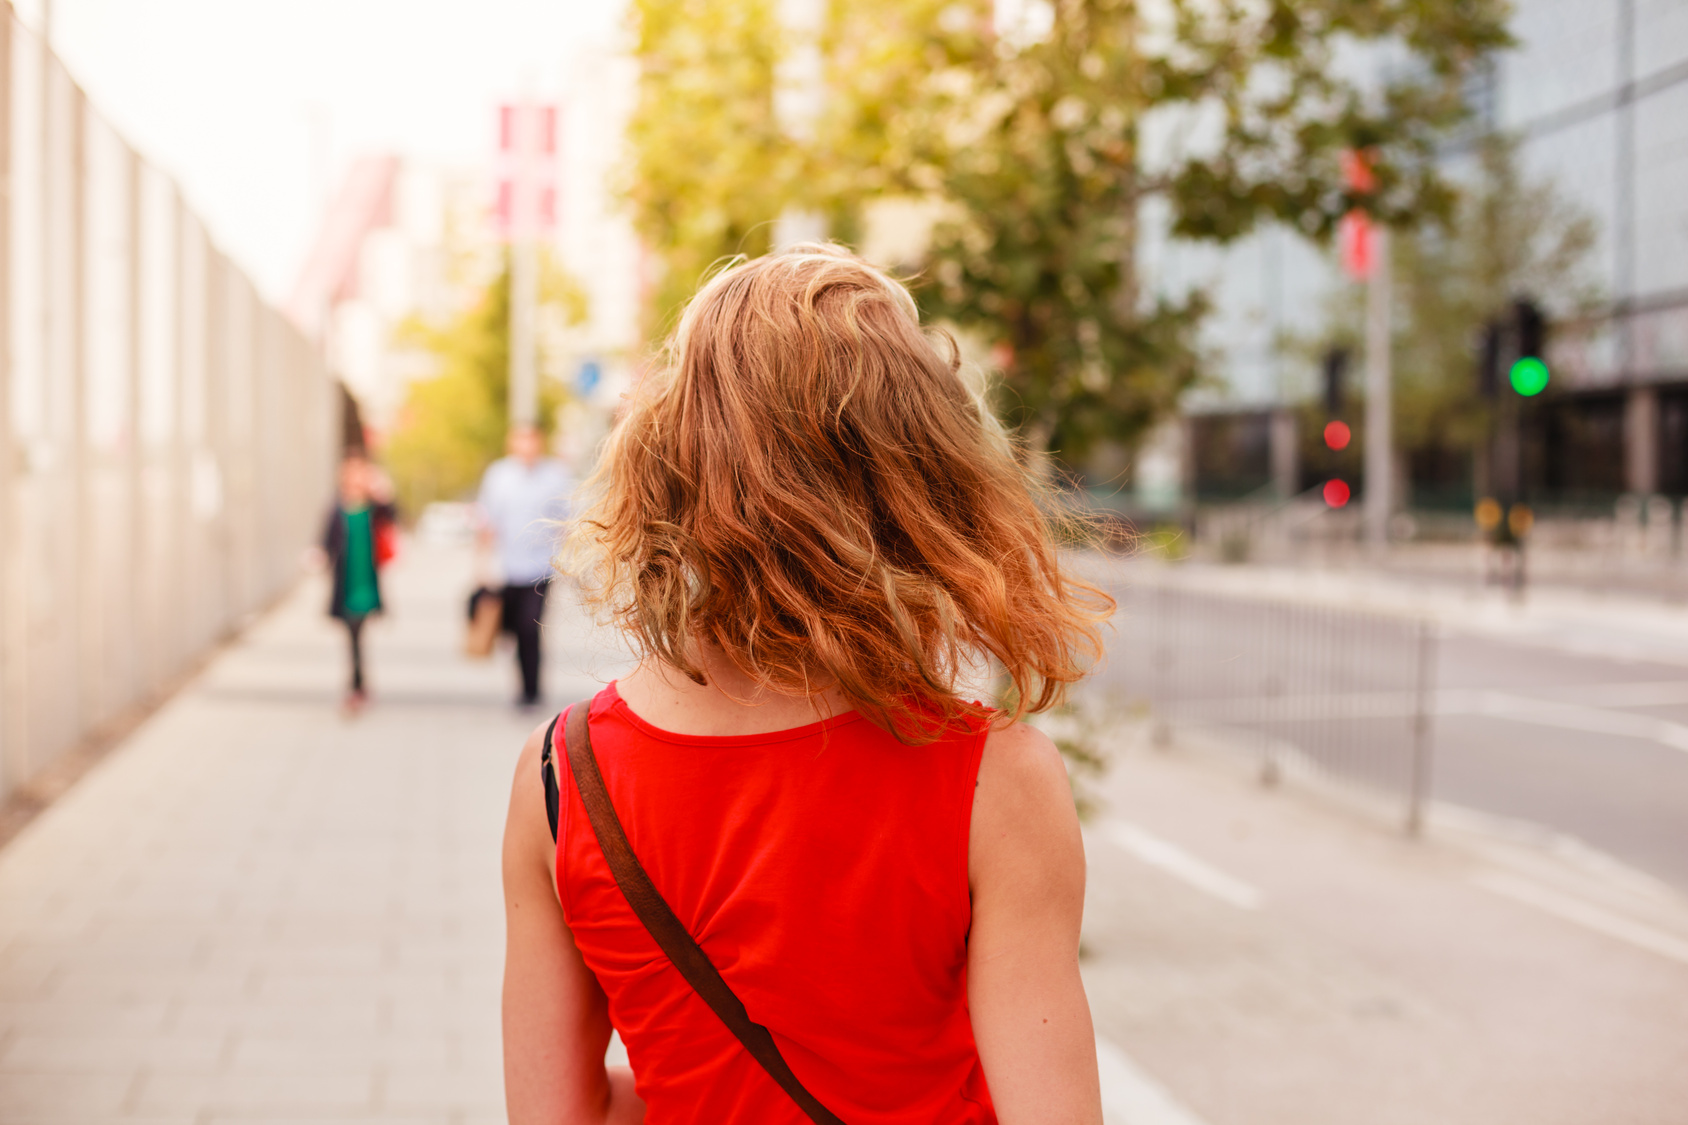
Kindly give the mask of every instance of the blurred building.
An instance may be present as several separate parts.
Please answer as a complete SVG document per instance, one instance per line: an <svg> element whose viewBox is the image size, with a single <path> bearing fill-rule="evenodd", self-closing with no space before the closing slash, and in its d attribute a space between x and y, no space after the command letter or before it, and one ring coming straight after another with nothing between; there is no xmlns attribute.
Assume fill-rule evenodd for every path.
<svg viewBox="0 0 1688 1125"><path fill-rule="evenodd" d="M1530 179L1547 179L1599 225L1590 273L1603 302L1591 318L1551 326L1551 389L1524 412L1525 491L1543 502L1610 503L1621 495L1688 495L1688 6L1666 0L1518 0L1512 28L1520 46L1502 54L1490 80L1472 90L1473 107L1483 125L1520 138L1520 162ZM1147 282L1169 293L1204 284L1217 303L1208 336L1224 384L1191 397L1188 422L1164 432L1139 461L1142 499L1171 503L1167 474L1183 479L1184 489L1217 499L1294 492L1313 483L1297 460L1300 441L1285 409L1314 395L1318 379L1307 360L1284 355L1279 340L1318 335L1332 286L1352 284L1336 272L1331 256L1284 227L1265 230L1227 249L1188 244L1165 237L1166 217L1152 205L1145 212L1142 264ZM1453 148L1450 164L1469 158L1469 149ZM1146 131L1144 151L1153 153L1156 137Z"/></svg>
<svg viewBox="0 0 1688 1125"><path fill-rule="evenodd" d="M1497 127L1522 136L1525 167L1552 179L1596 217L1601 237L1593 265L1607 306L1590 322L1562 326L1551 352L1558 390L1532 421L1527 469L1547 493L1688 494L1688 5L1668 0L1520 0L1513 25L1522 47L1501 59L1493 111Z"/></svg>
<svg viewBox="0 0 1688 1125"><path fill-rule="evenodd" d="M388 154L355 160L324 215L321 229L287 306L289 318L319 344L330 368L357 402L364 423L379 434L391 428L409 382L432 373L428 357L404 343L397 329L411 316L434 320L448 315L461 294L453 276L450 231L480 225L474 176L448 173Z"/></svg>
<svg viewBox="0 0 1688 1125"><path fill-rule="evenodd" d="M378 437L397 423L409 382L435 374L433 358L407 341L402 328L408 320L441 323L478 296L501 263L497 158L481 169L441 169L391 154L355 160L324 214L320 232L286 309L291 319L318 342L329 366L355 400L364 422ZM622 130L636 91L636 73L629 59L604 53L580 57L567 67L560 92L554 157L555 207L545 232L545 256L579 285L586 298L586 316L581 324L564 325L554 317L541 318L541 376L566 385L572 398L564 420L566 452L585 457L603 429L642 349L643 250L615 196L616 173L622 158ZM496 117L489 112L489 141Z"/></svg>

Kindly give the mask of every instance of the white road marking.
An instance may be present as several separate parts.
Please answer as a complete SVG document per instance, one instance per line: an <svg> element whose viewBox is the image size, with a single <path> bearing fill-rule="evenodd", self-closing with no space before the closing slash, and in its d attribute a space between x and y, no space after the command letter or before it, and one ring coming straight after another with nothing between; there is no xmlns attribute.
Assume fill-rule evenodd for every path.
<svg viewBox="0 0 1688 1125"><path fill-rule="evenodd" d="M1644 715L1493 691L1464 693L1445 692L1436 705L1439 714L1470 713L1544 726L1653 741L1688 754L1688 725Z"/></svg>
<svg viewBox="0 0 1688 1125"><path fill-rule="evenodd" d="M1261 906L1262 894L1257 888L1206 863L1174 844L1123 820L1109 819L1103 823L1102 830L1108 839L1144 863L1175 877L1192 887L1239 909L1252 910Z"/></svg>
<svg viewBox="0 0 1688 1125"><path fill-rule="evenodd" d="M1540 726L1650 741L1688 754L1688 724L1611 708L1661 706L1679 701L1688 690L1671 684L1646 683L1631 685L1618 684L1564 689L1563 696L1588 700L1582 703L1488 690L1444 690L1433 695L1430 709L1438 716L1475 715ZM1363 692L1316 696L1236 697L1182 700L1173 709L1173 717L1219 723L1302 722L1411 717L1416 701L1412 692Z"/></svg>
<svg viewBox="0 0 1688 1125"><path fill-rule="evenodd" d="M1688 964L1688 941L1666 932L1623 916L1596 905L1508 873L1489 871L1474 876L1473 881L1479 887L1534 907L1544 912L1664 957Z"/></svg>
<svg viewBox="0 0 1688 1125"><path fill-rule="evenodd" d="M1599 707L1637 708L1671 706L1688 704L1688 675L1681 679L1666 681L1625 681L1594 684L1564 689L1558 692L1572 701Z"/></svg>
<svg viewBox="0 0 1688 1125"><path fill-rule="evenodd" d="M1162 1086L1137 1066L1123 1051L1108 1040L1098 1037L1096 1043L1104 1124L1109 1125L1205 1125L1202 1119L1183 1106Z"/></svg>

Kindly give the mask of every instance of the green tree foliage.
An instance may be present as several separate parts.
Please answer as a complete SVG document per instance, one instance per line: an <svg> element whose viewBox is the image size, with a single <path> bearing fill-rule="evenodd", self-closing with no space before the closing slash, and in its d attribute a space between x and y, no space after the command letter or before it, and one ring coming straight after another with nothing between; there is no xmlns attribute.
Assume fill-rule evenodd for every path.
<svg viewBox="0 0 1688 1125"><path fill-rule="evenodd" d="M714 264L736 254L760 255L769 249L772 223L792 196L804 153L781 127L775 111L776 73L783 45L773 0L635 0L632 11L641 70L636 106L627 129L633 157L626 188L638 231L665 266L652 299L650 332L658 336L671 329L675 312Z"/></svg>
<svg viewBox="0 0 1688 1125"><path fill-rule="evenodd" d="M1469 114L1464 91L1492 53L1511 44L1504 25L1511 8L1502 0L1276 0L1260 4L1170 0L1166 18L1144 25L1140 89L1148 105L1180 107L1180 122L1198 136L1151 183L1169 192L1177 235L1224 240L1245 233L1262 219L1277 218L1319 237L1331 234L1342 214L1357 206L1392 226L1447 219L1456 198L1438 159L1438 148ZM1349 149L1367 152L1377 181L1375 192L1356 197L1342 176L1341 157ZM1124 0L1088 0L1079 7L1136 8Z"/></svg>
<svg viewBox="0 0 1688 1125"><path fill-rule="evenodd" d="M945 121L943 194L955 205L934 232L922 297L929 310L994 343L1000 412L1036 448L1080 458L1100 439L1130 440L1170 410L1199 371L1195 336L1207 304L1199 292L1177 301L1139 301L1133 263L1141 187L1136 133L1141 100L1131 89L1139 63L1128 11L1102 4L1064 8L1048 37L1018 49L988 51L970 64L967 83L954 82Z"/></svg>
<svg viewBox="0 0 1688 1125"><path fill-rule="evenodd" d="M487 284L477 299L441 325L414 318L400 326L399 341L431 355L437 366L437 375L411 383L396 426L381 456L395 483L401 511L413 518L431 501L461 499L473 493L486 467L503 453L508 425L510 274L505 267ZM541 316L570 325L585 318L585 296L576 284L551 263L542 261L540 287ZM549 433L565 392L556 382L541 378L539 392L540 427Z"/></svg>
<svg viewBox="0 0 1688 1125"><path fill-rule="evenodd" d="M718 255L765 247L746 233L792 206L823 211L838 237L855 237L866 205L887 195L919 198L943 215L918 266L925 307L990 343L999 366L999 407L1032 445L1078 460L1099 440L1130 441L1167 412L1203 370L1196 337L1207 305L1201 293L1150 298L1139 288L1135 265L1142 203L1160 198L1176 235L1224 241L1273 218L1326 238L1344 212L1359 206L1394 226L1449 218L1456 197L1436 164L1436 145L1465 114L1462 85L1486 54L1506 44L1503 0L1166 0L1151 7L1128 0L1055 0L1040 34L997 34L990 0L834 0L820 44L826 63L827 112L799 138L773 114L784 40L768 4L740 7L721 0L638 0L639 52L645 71L634 141L634 212L669 266L668 308ZM1357 198L1343 182L1341 153L1365 149L1376 172L1377 191ZM1144 146L1152 128L1166 143Z"/></svg>

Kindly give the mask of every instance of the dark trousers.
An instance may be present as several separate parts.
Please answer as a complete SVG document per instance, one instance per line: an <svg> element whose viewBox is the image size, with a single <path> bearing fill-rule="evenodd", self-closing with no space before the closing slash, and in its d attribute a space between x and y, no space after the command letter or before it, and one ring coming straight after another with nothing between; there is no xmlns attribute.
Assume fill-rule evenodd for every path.
<svg viewBox="0 0 1688 1125"><path fill-rule="evenodd" d="M543 579L533 583L518 585L506 585L503 589L503 627L515 635L517 657L522 679L522 702L530 704L539 701L541 660L540 625L544 615L545 602L550 580Z"/></svg>
<svg viewBox="0 0 1688 1125"><path fill-rule="evenodd" d="M351 674L350 691L361 693L364 689L364 682L361 649L361 630L366 620L365 616L347 616L342 619L348 630L349 639Z"/></svg>

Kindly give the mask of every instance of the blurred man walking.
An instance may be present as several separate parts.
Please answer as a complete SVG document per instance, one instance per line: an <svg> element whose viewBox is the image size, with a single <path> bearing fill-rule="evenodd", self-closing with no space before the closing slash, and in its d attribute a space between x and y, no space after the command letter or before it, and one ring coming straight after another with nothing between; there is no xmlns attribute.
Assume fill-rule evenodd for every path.
<svg viewBox="0 0 1688 1125"><path fill-rule="evenodd" d="M520 704L525 707L539 703L541 663L540 630L552 570L551 561L557 530L550 522L567 518L574 482L560 460L545 455L545 438L536 426L515 426L508 437L508 455L490 465L483 478L478 498L483 546L494 547L503 572L503 629L515 633L517 658L521 676Z"/></svg>

